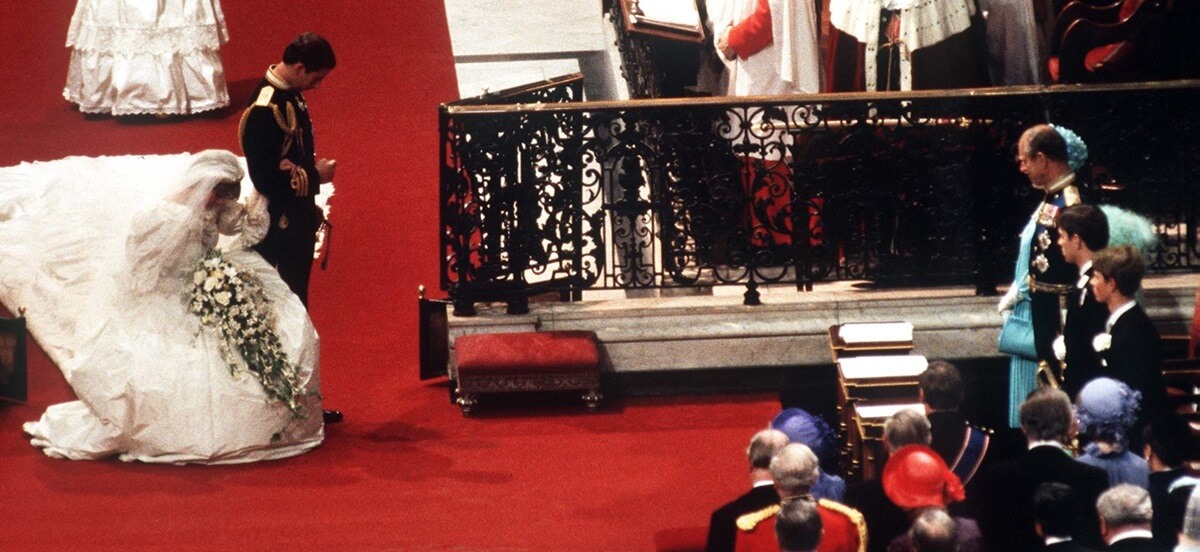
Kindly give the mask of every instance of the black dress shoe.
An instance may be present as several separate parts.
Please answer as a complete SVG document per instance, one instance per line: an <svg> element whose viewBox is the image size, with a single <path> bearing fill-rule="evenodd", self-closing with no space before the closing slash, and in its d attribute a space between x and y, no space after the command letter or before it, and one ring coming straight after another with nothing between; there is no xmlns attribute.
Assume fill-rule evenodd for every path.
<svg viewBox="0 0 1200 552"><path fill-rule="evenodd" d="M323 420L325 424L340 423L343 419L343 415L340 411L334 410L323 410Z"/></svg>

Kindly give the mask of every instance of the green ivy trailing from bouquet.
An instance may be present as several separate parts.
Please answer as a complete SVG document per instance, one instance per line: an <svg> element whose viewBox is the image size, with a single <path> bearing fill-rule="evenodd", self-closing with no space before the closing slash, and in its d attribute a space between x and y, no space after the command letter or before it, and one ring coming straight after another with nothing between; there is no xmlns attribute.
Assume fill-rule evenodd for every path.
<svg viewBox="0 0 1200 552"><path fill-rule="evenodd" d="M268 399L278 401L288 408L294 419L306 418L307 414L300 402L306 393L302 385L299 366L289 360L274 329L274 320L260 280L251 272L245 271L227 258L220 249L210 249L193 267L189 300L191 312L199 317L202 324L218 330L223 338L219 345L223 358L228 364L233 375L238 376L243 369L232 350L237 349L249 370L261 383Z"/></svg>

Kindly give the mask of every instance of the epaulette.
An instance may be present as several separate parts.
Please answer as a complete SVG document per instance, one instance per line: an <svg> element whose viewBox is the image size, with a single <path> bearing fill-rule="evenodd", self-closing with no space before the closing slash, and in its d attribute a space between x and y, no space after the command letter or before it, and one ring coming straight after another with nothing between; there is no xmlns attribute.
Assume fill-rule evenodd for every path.
<svg viewBox="0 0 1200 552"><path fill-rule="evenodd" d="M743 531L751 531L761 522L777 514L781 509L779 505L775 504L754 512L751 512L738 517L736 521L736 526Z"/></svg>
<svg viewBox="0 0 1200 552"><path fill-rule="evenodd" d="M238 126L238 139L243 151L245 151L245 146L243 142L246 122L255 107L269 107L274 120L279 128L286 135L282 148L281 158L285 156L290 149L293 143L302 138L298 130L298 125L294 107L290 102L286 102L286 114L280 111L279 106L272 102L276 89L268 83L260 90L255 102L244 110Z"/></svg>
<svg viewBox="0 0 1200 552"><path fill-rule="evenodd" d="M1081 204L1081 197L1077 187L1070 185L1062 190L1064 201L1066 206L1071 206Z"/></svg>
<svg viewBox="0 0 1200 552"><path fill-rule="evenodd" d="M271 106L271 101L275 92L275 88L268 84L261 89L253 105L255 106L266 107Z"/></svg>
<svg viewBox="0 0 1200 552"><path fill-rule="evenodd" d="M867 524L863 515L860 511L844 504L826 499L818 499L818 505L832 511L836 512L845 516L854 524L858 533L858 552L865 552L868 540Z"/></svg>

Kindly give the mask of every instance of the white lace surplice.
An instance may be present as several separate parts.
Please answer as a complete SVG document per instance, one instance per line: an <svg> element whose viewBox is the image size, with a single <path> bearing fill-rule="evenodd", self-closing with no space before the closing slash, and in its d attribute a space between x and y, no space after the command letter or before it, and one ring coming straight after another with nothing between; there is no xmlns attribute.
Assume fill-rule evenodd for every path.
<svg viewBox="0 0 1200 552"><path fill-rule="evenodd" d="M219 0L78 0L65 43L72 51L64 97L86 113L179 115L218 109L230 104L219 52L219 47L229 39Z"/></svg>
<svg viewBox="0 0 1200 552"><path fill-rule="evenodd" d="M306 389L314 394L303 401L308 418L293 421L285 405L268 402L260 383L237 358L242 374L234 376L218 350L220 334L201 324L184 303L188 285L184 272L216 241L216 212L199 219L176 204L144 199L161 196L166 184L177 180L190 159L189 155L136 157L74 158L0 169L0 300L10 309L26 307L30 330L60 368L80 400L51 406L39 421L24 425L34 444L51 456L78 459L110 457L153 462L235 463L291 456L315 447L323 440L318 371L319 340L302 304L256 252L236 247L226 256L261 278L284 350L301 368ZM162 262L132 262L132 268L121 273L96 271L116 259L162 259L142 252L161 248L162 229L182 227L189 233L179 253ZM271 438L283 428L282 440Z"/></svg>
<svg viewBox="0 0 1200 552"><path fill-rule="evenodd" d="M817 14L811 2L800 0L770 0L770 8L773 40L771 44L748 58L722 61L727 67L725 94L742 96L753 95L811 94L821 92L821 73L817 35ZM758 3L752 0L723 0L708 2L708 16L716 33L730 25L735 25L752 16Z"/></svg>

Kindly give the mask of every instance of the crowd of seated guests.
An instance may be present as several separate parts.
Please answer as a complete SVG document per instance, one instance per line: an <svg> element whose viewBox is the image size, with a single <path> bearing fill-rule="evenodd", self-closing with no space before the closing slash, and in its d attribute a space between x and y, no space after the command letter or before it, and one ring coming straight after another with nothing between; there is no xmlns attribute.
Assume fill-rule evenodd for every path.
<svg viewBox="0 0 1200 552"><path fill-rule="evenodd" d="M1066 393L1050 385L1034 389L1020 406L1020 430L1025 440L1025 449L1009 456L990 449L982 460L956 471L969 446L970 424L956 413L964 395L961 378L952 364L934 361L919 380L925 411L901 410L885 422L883 440L888 454L879 478L840 485L844 493L816 493L821 477L836 481L836 465L823 469L815 451L836 455L837 444L821 418L799 409L788 409L752 438L748 452L753 490L713 513L710 524L709 551L807 550L1004 552L1009 551L1169 550L1200 551L1200 493L1193 492L1199 480L1186 461L1194 456L1194 437L1186 421L1172 413L1160 416L1138 430L1140 392L1115 379L1096 378L1083 387L1073 404ZM1131 446L1134 436L1145 445ZM938 429L937 420L952 427Z"/></svg>

